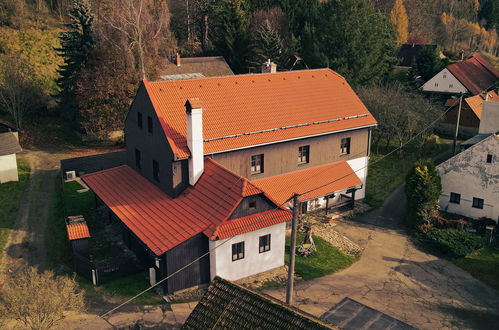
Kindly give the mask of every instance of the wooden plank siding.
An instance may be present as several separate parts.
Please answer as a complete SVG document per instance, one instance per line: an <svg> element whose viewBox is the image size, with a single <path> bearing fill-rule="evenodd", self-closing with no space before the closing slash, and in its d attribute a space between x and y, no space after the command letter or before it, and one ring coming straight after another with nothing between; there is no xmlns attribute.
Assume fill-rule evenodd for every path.
<svg viewBox="0 0 499 330"><path fill-rule="evenodd" d="M168 143L160 122L156 114L143 85L141 85L128 114L125 124L125 140L127 152L127 164L138 172L166 193L172 197L178 196L188 185L188 165L187 160L179 162L173 163L173 153ZM153 176L153 160L157 161L159 166L159 176L160 180L158 183ZM135 157L135 149L139 149L141 153L142 165L140 169L136 166ZM152 133L148 133L148 117L152 117ZM142 113L142 129L138 125L138 112Z"/></svg>
<svg viewBox="0 0 499 330"><path fill-rule="evenodd" d="M244 198L241 202L236 208L229 218L230 219L234 219L254 214L263 212L269 210L275 209L275 205L266 197L262 194L258 195L250 196ZM255 208L250 210L249 205L251 201L256 202Z"/></svg>
<svg viewBox="0 0 499 330"><path fill-rule="evenodd" d="M259 179L267 177L334 162L368 156L369 134L369 130L365 128L350 131L290 141L218 154L208 155L223 166L236 173L251 180ZM251 155L264 154L264 172L259 174L251 174ZM309 154L309 163L303 164L298 164L298 147L310 145ZM346 155L342 155L340 149L341 138L351 137L350 144L350 154Z"/></svg>

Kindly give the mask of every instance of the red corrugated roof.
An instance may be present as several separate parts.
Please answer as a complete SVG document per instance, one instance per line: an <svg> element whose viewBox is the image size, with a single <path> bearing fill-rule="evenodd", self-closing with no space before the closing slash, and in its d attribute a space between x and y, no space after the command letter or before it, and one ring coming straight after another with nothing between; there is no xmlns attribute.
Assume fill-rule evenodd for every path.
<svg viewBox="0 0 499 330"><path fill-rule="evenodd" d="M126 165L82 176L84 181L128 228L158 256L197 234L204 232L207 236L212 237L217 228L222 225L232 213L244 196L262 193L263 192L246 179L238 176L224 168L210 158L205 158L204 172L195 186L189 186L177 198L171 198L157 187L131 168ZM265 227L270 222L260 222L250 231Z"/></svg>
<svg viewBox="0 0 499 330"><path fill-rule="evenodd" d="M479 54L476 54L467 60L449 65L447 68L468 90L471 94L476 95L491 88L499 78L499 72Z"/></svg>
<svg viewBox="0 0 499 330"><path fill-rule="evenodd" d="M69 241L70 240L75 240L80 239L87 238L91 237L89 231L87 224L85 222L81 222L79 223L67 224L66 227Z"/></svg>
<svg viewBox="0 0 499 330"><path fill-rule="evenodd" d="M328 164L306 169L252 181L253 183L269 194L276 202L281 204L286 202L294 193L301 194L300 201L304 201L360 185L363 183L345 160L344 161Z"/></svg>
<svg viewBox="0 0 499 330"><path fill-rule="evenodd" d="M180 158L187 158L190 154L186 141L186 118L184 105L187 99L198 98L203 106L203 118L204 150L206 154L284 140L354 128L375 125L376 121L343 77L329 69L319 69L265 74L253 74L174 81L143 82L145 87L174 153ZM291 128L287 126L306 125ZM251 132L261 132L254 134L243 134ZM273 130L265 132L261 130Z"/></svg>

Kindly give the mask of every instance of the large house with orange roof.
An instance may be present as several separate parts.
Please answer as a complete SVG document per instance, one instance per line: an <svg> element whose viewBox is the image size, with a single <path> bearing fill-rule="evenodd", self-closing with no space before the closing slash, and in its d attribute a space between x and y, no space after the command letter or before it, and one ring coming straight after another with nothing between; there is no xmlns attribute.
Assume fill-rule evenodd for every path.
<svg viewBox="0 0 499 330"><path fill-rule="evenodd" d="M144 80L138 90L125 123L125 138L128 164L83 176L83 180L109 209L112 218L122 225L125 242L141 259L148 261L152 283L168 277L164 284L165 291L169 293L208 281L216 276L236 280L284 265L285 227L291 216L288 206L293 193L299 194L303 213L313 208L342 206L364 198L369 154L371 130L376 126L376 121L343 77L329 69L311 70L150 82Z"/></svg>

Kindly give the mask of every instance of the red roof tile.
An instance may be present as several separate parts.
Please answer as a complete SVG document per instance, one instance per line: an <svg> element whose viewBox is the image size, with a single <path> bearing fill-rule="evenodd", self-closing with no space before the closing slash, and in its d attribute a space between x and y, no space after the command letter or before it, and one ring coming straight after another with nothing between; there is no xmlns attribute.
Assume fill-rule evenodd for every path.
<svg viewBox="0 0 499 330"><path fill-rule="evenodd" d="M252 181L254 184L264 190L276 201L281 204L286 202L294 193L301 194L300 201L304 201L327 195L334 192L357 186L362 184L362 182L346 161L342 161L334 163L328 164L306 169Z"/></svg>
<svg viewBox="0 0 499 330"><path fill-rule="evenodd" d="M203 120L204 148L205 154L213 153L256 145L355 128L375 125L376 121L343 77L329 69L295 71L264 74L253 74L174 81L143 82L174 153L180 158L189 157L190 153L186 141L186 118L184 105L187 99L198 98L203 105Z"/></svg>
<svg viewBox="0 0 499 330"><path fill-rule="evenodd" d="M487 96L488 102L499 102L499 95L494 90L489 92L480 94L470 97L464 99L464 103L465 101L473 112L474 112L478 119L480 119L482 111L483 103ZM459 105L459 99L451 99L453 98L447 100L445 105L450 107L454 107Z"/></svg>
<svg viewBox="0 0 499 330"><path fill-rule="evenodd" d="M171 198L157 187L131 168L126 165L82 176L84 181L128 228L156 255L160 255L197 234L203 232L210 237L217 229L232 213L244 196L262 193L263 192L246 179L238 176L224 168L210 158L205 158L204 172L195 186L189 186L177 198ZM260 222L249 231L265 227L268 222Z"/></svg>
<svg viewBox="0 0 499 330"><path fill-rule="evenodd" d="M468 90L471 94L476 95L483 91L490 89L496 82L499 78L499 72L479 54L476 54L467 60L449 65L447 68Z"/></svg>
<svg viewBox="0 0 499 330"><path fill-rule="evenodd" d="M75 240L80 239L87 238L91 237L89 231L87 224L85 222L81 222L79 223L67 224L66 227L69 241L70 240Z"/></svg>

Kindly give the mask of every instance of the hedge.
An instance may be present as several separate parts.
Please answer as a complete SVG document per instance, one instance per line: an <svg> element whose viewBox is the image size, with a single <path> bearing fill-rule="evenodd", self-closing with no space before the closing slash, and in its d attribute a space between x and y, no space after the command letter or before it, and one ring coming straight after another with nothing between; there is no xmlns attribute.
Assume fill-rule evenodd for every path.
<svg viewBox="0 0 499 330"><path fill-rule="evenodd" d="M431 248L451 257L464 257L472 252L485 246L485 239L479 236L468 232L452 229L436 229L429 232L425 235Z"/></svg>

